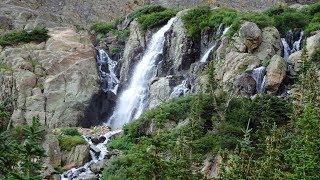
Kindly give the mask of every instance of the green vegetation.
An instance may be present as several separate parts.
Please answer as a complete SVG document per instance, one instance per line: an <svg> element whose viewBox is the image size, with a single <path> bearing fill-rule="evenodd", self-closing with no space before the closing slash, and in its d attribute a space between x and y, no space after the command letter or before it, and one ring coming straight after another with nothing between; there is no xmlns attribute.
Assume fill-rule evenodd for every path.
<svg viewBox="0 0 320 180"><path fill-rule="evenodd" d="M112 21L114 22L104 23L102 22L96 23L91 26L91 30L93 30L96 32L94 33L101 34L106 34L113 30L116 30L117 29L118 21Z"/></svg>
<svg viewBox="0 0 320 180"><path fill-rule="evenodd" d="M30 31L22 30L18 30L6 33L7 34L0 35L0 45L3 46L11 46L16 45L20 43L28 43L33 41L37 42L41 42L45 41L49 38L48 31L47 29L43 28L35 28L35 29L29 32Z"/></svg>
<svg viewBox="0 0 320 180"><path fill-rule="evenodd" d="M141 16L150 14L164 11L167 9L159 5L147 5L142 7L141 7L136 10L129 15L128 17L131 19L135 19L141 17Z"/></svg>
<svg viewBox="0 0 320 180"><path fill-rule="evenodd" d="M151 29L155 27L160 26L164 24L169 20L176 15L177 11L170 9L168 9L160 12L156 12L149 14L144 15L139 17L138 20L139 23L142 29L145 31L148 29Z"/></svg>
<svg viewBox="0 0 320 180"><path fill-rule="evenodd" d="M185 97L165 103L158 108L147 112L138 120L129 125L124 128L124 136L114 140L109 145L109 147L122 150L124 155L114 159L110 163L106 168L103 174L103 179L149 179L153 178L162 179L198 179L203 177L197 170L201 169L203 162L207 155L216 155L226 151L231 153L241 146L242 138L245 134L244 130L249 122L253 144L263 144L270 134L272 134L272 130L275 125L280 126L289 122L292 111L292 105L281 99L271 96L260 96L253 100L242 98L233 98L224 94L217 97L211 95L199 94ZM173 129L168 128L168 124L176 124L183 121L188 122L183 126L177 127ZM156 123L156 132L151 133L147 130L152 123ZM261 146L257 147L256 155L263 154L265 147Z"/></svg>
<svg viewBox="0 0 320 180"><path fill-rule="evenodd" d="M0 169L1 179L29 179L40 180L40 170L42 169L42 165L40 163L41 158L45 157L45 152L41 145L42 139L45 134L45 130L41 126L38 119L34 118L31 125L18 126L13 129L2 131L0 133Z"/></svg>
<svg viewBox="0 0 320 180"><path fill-rule="evenodd" d="M81 135L76 128L65 128L61 129L61 134L58 136L59 144L62 150L69 151L71 151L73 147L77 146L78 145L85 144L86 142L82 136Z"/></svg>
<svg viewBox="0 0 320 180"><path fill-rule="evenodd" d="M188 31L189 36L195 39L200 39L202 31L208 28L217 29L222 22L226 26L232 26L228 33L229 36L231 36L239 29L242 22L245 21L250 21L255 23L261 28L270 26L274 26L280 31L281 35L285 35L290 29L298 28L302 28L306 30L307 34L320 29L320 22L319 11L320 3L316 3L307 7L306 9L300 11L295 9L290 8L286 6L278 6L271 8L265 12L259 13L251 12L245 13L241 12L231 9L221 8L212 10L210 7L202 6L197 7L192 9L182 17Z"/></svg>

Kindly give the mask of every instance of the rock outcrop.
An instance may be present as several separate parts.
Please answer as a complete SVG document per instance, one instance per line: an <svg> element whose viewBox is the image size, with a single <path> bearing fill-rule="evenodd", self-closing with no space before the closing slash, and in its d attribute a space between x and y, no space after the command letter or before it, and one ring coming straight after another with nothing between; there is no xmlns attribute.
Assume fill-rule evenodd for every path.
<svg viewBox="0 0 320 180"><path fill-rule="evenodd" d="M276 55L271 59L269 66L267 68L267 72L266 79L267 77L266 84L266 90L272 92L277 92L279 87L284 79L286 75L287 66L287 62L280 56Z"/></svg>
<svg viewBox="0 0 320 180"><path fill-rule="evenodd" d="M1 81L6 83L0 84L1 94L0 100L9 95L13 98L14 111L12 117L13 124L19 124L30 123L33 117L39 117L41 123L51 128L70 126L74 126L78 125L80 119L84 117L84 112L89 103L90 98L99 91L99 86L98 77L96 69L95 55L88 36L82 35L78 33L73 29L67 28L50 29L49 33L51 37L46 43L36 44L28 44L4 48L0 55L0 59L3 59L3 63L8 67L5 71L0 73Z"/></svg>

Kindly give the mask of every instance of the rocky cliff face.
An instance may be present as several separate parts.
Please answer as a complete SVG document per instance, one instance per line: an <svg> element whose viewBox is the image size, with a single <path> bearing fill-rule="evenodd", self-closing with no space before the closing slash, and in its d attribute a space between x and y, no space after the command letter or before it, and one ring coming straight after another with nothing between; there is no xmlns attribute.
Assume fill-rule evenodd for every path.
<svg viewBox="0 0 320 180"><path fill-rule="evenodd" d="M79 124L81 118L82 118L92 96L99 91L99 85L95 60L95 55L91 45L91 42L87 36L79 34L73 29L67 28L50 29L49 33L51 37L46 43L21 45L16 47L8 47L3 49L0 56L1 62L9 66L1 74L1 94L0 98L4 99L11 95L14 105L14 111L11 119L14 124L19 124L30 123L33 117L39 117L42 123L46 125L50 128L70 126L75 126Z"/></svg>

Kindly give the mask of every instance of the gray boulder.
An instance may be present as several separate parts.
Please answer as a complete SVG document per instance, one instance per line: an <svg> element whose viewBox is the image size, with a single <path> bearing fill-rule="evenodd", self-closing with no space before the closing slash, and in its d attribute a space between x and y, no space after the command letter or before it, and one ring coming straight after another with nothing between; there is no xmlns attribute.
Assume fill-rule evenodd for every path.
<svg viewBox="0 0 320 180"><path fill-rule="evenodd" d="M254 23L252 22L247 22L243 23L239 30L239 35L248 52L252 52L259 47L262 41L262 33L258 26Z"/></svg>
<svg viewBox="0 0 320 180"><path fill-rule="evenodd" d="M235 81L235 91L239 94L245 96L249 96L249 97L255 94L256 92L256 82L254 78L249 74L247 73L243 73L243 74L237 77Z"/></svg>
<svg viewBox="0 0 320 180"><path fill-rule="evenodd" d="M278 55L274 55L276 56L273 56L270 63L267 68L267 72L266 77L267 78L266 85L266 90L270 92L277 92L279 87L283 81L286 75L287 66L287 62L280 56Z"/></svg>

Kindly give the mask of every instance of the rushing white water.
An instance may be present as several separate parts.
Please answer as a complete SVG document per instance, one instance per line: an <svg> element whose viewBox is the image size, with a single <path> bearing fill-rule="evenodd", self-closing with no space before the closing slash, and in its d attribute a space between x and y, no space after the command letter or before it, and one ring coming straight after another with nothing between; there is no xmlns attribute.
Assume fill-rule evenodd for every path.
<svg viewBox="0 0 320 180"><path fill-rule="evenodd" d="M283 44L284 52L284 58L287 59L289 58L291 51L291 49L285 38L281 38L282 44Z"/></svg>
<svg viewBox="0 0 320 180"><path fill-rule="evenodd" d="M106 156L108 152L106 145L112 136L113 136L122 132L122 130L114 130L116 131L111 131L102 136L106 139L104 141L96 145L93 144L90 138L86 137L84 137L86 141L87 141L91 148L90 149L91 161L88 162L83 166L77 168L73 168L66 172L61 175L61 180L81 180L83 176L90 175L97 176L90 170L90 166L95 163L104 159L105 159Z"/></svg>
<svg viewBox="0 0 320 180"><path fill-rule="evenodd" d="M115 110L108 122L112 128L120 128L125 124L129 123L131 119L139 117L142 113L146 107L146 100L148 96L148 85L151 78L154 73L156 66L156 62L158 58L163 52L164 45L165 41L165 34L170 28L177 18L172 18L168 23L152 36L150 43L149 43L141 61L136 66L131 80L128 88L122 93L118 102Z"/></svg>
<svg viewBox="0 0 320 180"><path fill-rule="evenodd" d="M265 81L266 67L262 66L253 70L251 75L254 79L256 82L256 87L257 93L262 93L264 90Z"/></svg>
<svg viewBox="0 0 320 180"><path fill-rule="evenodd" d="M174 88L171 94L170 95L171 100L172 98L176 98L184 95L188 93L190 90L188 82L188 80L183 80L181 84L175 87Z"/></svg>
<svg viewBox="0 0 320 180"><path fill-rule="evenodd" d="M304 35L304 31L301 31L300 34L300 36L298 40L293 43L293 47L291 51L291 53L293 53L300 50L301 49L300 44L301 46L301 42L302 40Z"/></svg>
<svg viewBox="0 0 320 180"><path fill-rule="evenodd" d="M102 83L102 90L106 92L108 91L112 91L115 94L117 94L118 89L120 81L119 80L116 75L115 71L117 64L117 62L112 60L109 56L104 50L100 49L98 51L98 66L100 74L100 78ZM105 67L109 68L107 73Z"/></svg>
<svg viewBox="0 0 320 180"><path fill-rule="evenodd" d="M284 38L281 38L281 39L283 46L284 50L283 48L284 53L283 57L286 59L288 59L291 54L300 50L301 50L301 41L303 40L304 32L305 31L301 31L300 34L299 39L295 41L291 44ZM290 39L291 37L292 39L293 35L292 31L289 31L287 35L287 37L288 35Z"/></svg>
<svg viewBox="0 0 320 180"><path fill-rule="evenodd" d="M213 50L217 47L219 39L217 40L213 43L213 44L205 53L202 57L200 61L200 62L204 63L208 60L209 56ZM219 38L227 33L230 28L230 27L225 28L224 30L223 25L224 24L221 24L218 29L216 33L216 34Z"/></svg>

